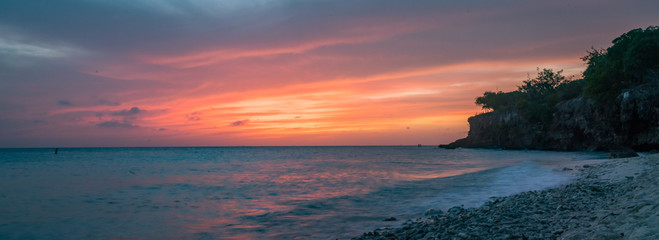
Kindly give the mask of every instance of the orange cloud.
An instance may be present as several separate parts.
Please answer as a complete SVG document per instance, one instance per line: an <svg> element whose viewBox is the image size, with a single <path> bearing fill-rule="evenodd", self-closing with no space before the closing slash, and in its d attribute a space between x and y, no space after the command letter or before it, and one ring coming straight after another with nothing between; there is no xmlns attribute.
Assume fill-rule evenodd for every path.
<svg viewBox="0 0 659 240"><path fill-rule="evenodd" d="M525 71L534 71L537 63L531 62L494 61L490 62L473 62L416 69L395 71L368 76L337 79L307 83L290 84L285 87L223 92L196 96L188 95L157 103L150 101L138 101L126 103L146 108L168 109L165 113L140 119L141 126L150 126L154 129L165 128L167 132L199 137L210 140L219 135L234 137L238 142L265 143L284 143L276 140L315 136L318 142L310 141L317 145L330 140L322 140L331 135L343 135L353 133L393 134L393 132L414 130L419 135L445 132L449 134L444 141L463 136L467 130L466 118L480 111L472 100L484 90L492 90L503 82L513 87L522 80ZM559 64L569 65L571 61L555 60ZM492 83L478 79L488 77ZM433 136L424 136L420 139L429 139ZM394 142L381 140L382 144Z"/></svg>

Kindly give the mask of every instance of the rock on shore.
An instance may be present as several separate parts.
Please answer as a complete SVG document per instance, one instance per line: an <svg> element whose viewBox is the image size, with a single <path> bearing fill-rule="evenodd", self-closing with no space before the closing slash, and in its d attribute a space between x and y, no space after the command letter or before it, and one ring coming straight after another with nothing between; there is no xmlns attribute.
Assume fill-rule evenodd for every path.
<svg viewBox="0 0 659 240"><path fill-rule="evenodd" d="M438 211L438 215L431 216L426 219L409 222L397 229L382 229L366 233L354 239L659 239L659 163L659 155L650 155L641 157L617 159L594 165L569 166L565 171L580 171L581 178L570 184L542 191L532 191L505 197L493 198L480 207L465 209L461 207L454 207L445 212Z"/></svg>

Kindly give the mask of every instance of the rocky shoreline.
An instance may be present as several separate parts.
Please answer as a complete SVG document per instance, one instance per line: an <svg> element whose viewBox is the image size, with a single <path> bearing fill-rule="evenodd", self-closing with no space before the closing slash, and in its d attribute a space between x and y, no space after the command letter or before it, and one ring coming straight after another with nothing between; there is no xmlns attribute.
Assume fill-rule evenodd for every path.
<svg viewBox="0 0 659 240"><path fill-rule="evenodd" d="M577 180L567 185L540 191L531 191L504 197L494 197L479 208L452 207L445 212L438 210L428 211L427 218L405 223L401 228L391 229L379 229L352 239L659 239L659 172L659 154L655 154L632 158L614 159L599 164L567 166L562 171L573 171L581 175Z"/></svg>

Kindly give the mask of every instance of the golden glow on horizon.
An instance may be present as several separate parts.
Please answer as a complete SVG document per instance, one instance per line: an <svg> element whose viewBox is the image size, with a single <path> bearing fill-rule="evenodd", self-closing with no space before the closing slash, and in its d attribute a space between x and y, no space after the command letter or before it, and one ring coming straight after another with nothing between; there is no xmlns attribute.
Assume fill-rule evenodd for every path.
<svg viewBox="0 0 659 240"><path fill-rule="evenodd" d="M68 108L51 111L51 115L70 114L78 112L114 112L137 106L145 112L130 124L151 129L151 133L164 138L194 137L207 142L219 136L232 139L227 145L342 145L350 145L368 141L369 144L396 144L401 141L411 144L421 143L428 144L442 143L465 136L468 128L467 118L482 111L474 103L474 98L484 91L497 89L504 84L510 88L499 90L510 90L541 63L532 61L480 61L403 70L396 70L358 77L345 77L306 82L290 83L280 87L260 87L257 83L248 89L224 90L225 84L217 85L213 78L213 71L206 73L201 69L175 75L198 79L193 88L160 97L143 100L127 101L118 106L101 106ZM149 72L132 76L132 70L124 73L117 71L111 76L123 75L121 79L133 79L148 76L153 81L167 80L167 73ZM91 125L107 121L121 122L123 118L112 114L105 114L83 119ZM563 66L575 66L567 69L568 75L580 71L583 67L573 59L554 59L550 62ZM276 81L284 76L271 75L269 81ZM491 81L481 81L488 77ZM126 92L127 97L133 93Z"/></svg>

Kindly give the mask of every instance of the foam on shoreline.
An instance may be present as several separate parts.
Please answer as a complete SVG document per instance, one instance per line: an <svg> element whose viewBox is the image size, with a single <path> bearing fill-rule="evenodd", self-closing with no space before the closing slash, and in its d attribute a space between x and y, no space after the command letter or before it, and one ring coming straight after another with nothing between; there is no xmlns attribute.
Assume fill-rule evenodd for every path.
<svg viewBox="0 0 659 240"><path fill-rule="evenodd" d="M579 175L576 181L566 185L541 191L531 191L504 197L493 198L480 207L466 209L459 207L450 208L447 212L435 211L426 219L410 221L400 228L394 229L382 229L364 234L356 239L659 239L659 184L659 154L640 157L608 160L593 164L572 163L563 167L561 171L569 171Z"/></svg>

